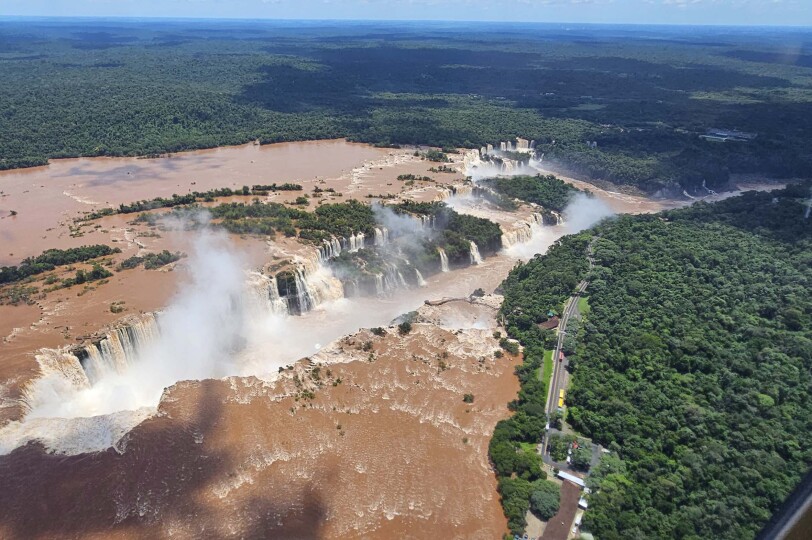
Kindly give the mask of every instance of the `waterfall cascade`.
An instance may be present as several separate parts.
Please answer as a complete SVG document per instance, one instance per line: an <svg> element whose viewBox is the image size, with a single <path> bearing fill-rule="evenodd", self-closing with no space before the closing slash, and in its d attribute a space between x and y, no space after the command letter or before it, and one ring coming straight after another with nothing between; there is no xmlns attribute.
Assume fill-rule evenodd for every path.
<svg viewBox="0 0 812 540"><path fill-rule="evenodd" d="M505 249L517 244L529 242L533 236L544 224L544 217L539 213L534 213L527 219L517 222L511 230L503 232L501 239L503 248Z"/></svg>
<svg viewBox="0 0 812 540"><path fill-rule="evenodd" d="M717 195L717 193L713 190L707 187L705 178L702 182L702 187L708 194L713 195Z"/></svg>
<svg viewBox="0 0 812 540"><path fill-rule="evenodd" d="M418 286L423 287L425 287L427 284L420 271L416 268L415 269Z"/></svg>
<svg viewBox="0 0 812 540"><path fill-rule="evenodd" d="M291 313L299 313L309 311L327 301L337 300L345 297L342 283L325 268L320 257L315 256L307 258L297 257L293 277L295 290L291 292L289 286L284 287L288 294L288 306ZM291 300L295 301L295 306L291 306ZM284 297L280 289L280 296Z"/></svg>
<svg viewBox="0 0 812 540"><path fill-rule="evenodd" d="M441 271L444 272L449 272L449 265L448 258L444 249L437 247L440 256L441 264Z"/></svg>
<svg viewBox="0 0 812 540"><path fill-rule="evenodd" d="M239 300L248 315L287 314L309 311L325 302L336 300L345 297L342 283L324 267L318 257L298 259L290 272L293 288L288 284L281 284L276 276L268 276L260 272L249 272L246 281L244 294ZM95 373L105 370L110 371L112 365L115 372L121 372L141 348L159 337L159 316L151 313L147 313L109 333L95 345L85 347L79 355L92 383L97 378Z"/></svg>
<svg viewBox="0 0 812 540"><path fill-rule="evenodd" d="M376 274L375 276L376 292L379 296L384 294L384 276L381 274Z"/></svg>
<svg viewBox="0 0 812 540"><path fill-rule="evenodd" d="M64 347L59 349L40 349L35 356L42 376L56 376L63 385L74 390L86 390L92 386L87 373L80 360L79 355L84 356L85 351L71 351ZM37 391L36 384L28 384L22 390L22 401L24 409L29 413L41 399Z"/></svg>
<svg viewBox="0 0 812 540"><path fill-rule="evenodd" d="M289 311L288 303L279 295L279 286L275 276L268 276L259 272L249 272L246 287L246 294L245 301L248 305L251 314L258 315L264 314L269 312L277 314L287 314Z"/></svg>
<svg viewBox="0 0 812 540"><path fill-rule="evenodd" d="M480 265L483 261L476 243L470 240L470 254L471 264Z"/></svg>
<svg viewBox="0 0 812 540"><path fill-rule="evenodd" d="M319 258L322 260L327 260L331 258L336 257L340 255L342 250L341 242L337 238L333 237L329 240L323 240L323 245L319 249Z"/></svg>
<svg viewBox="0 0 812 540"><path fill-rule="evenodd" d="M160 333L158 319L154 313L145 313L134 320L114 329L98 342L89 344L79 351L76 355L91 385L109 374L124 373L131 364L136 361L138 353L151 343L158 339Z"/></svg>
<svg viewBox="0 0 812 540"><path fill-rule="evenodd" d="M437 187L438 195L435 200L443 201L454 196L463 196L476 195L476 192L482 188L471 184L457 184L450 187ZM422 222L424 218L428 218L431 216L419 216ZM433 215L431 218L433 228Z"/></svg>
<svg viewBox="0 0 812 540"><path fill-rule="evenodd" d="M356 234L349 237L349 251L354 252L364 248L365 242L365 235L361 232Z"/></svg>
<svg viewBox="0 0 812 540"><path fill-rule="evenodd" d="M352 234L347 238L343 237L339 238L333 237L329 240L323 240L323 245L317 249L320 261L325 261L340 255L342 251L347 251L354 252L365 247L365 236L362 231L356 234ZM377 246L378 237L377 228L375 241Z"/></svg>
<svg viewBox="0 0 812 540"><path fill-rule="evenodd" d="M385 270L383 274L376 275L376 292L378 295L389 294L398 289L403 288L409 288L397 264L391 262L385 263Z"/></svg>
<svg viewBox="0 0 812 540"><path fill-rule="evenodd" d="M388 228L385 227L381 228L374 228L374 246L381 246L385 245L389 243L389 233Z"/></svg>
<svg viewBox="0 0 812 540"><path fill-rule="evenodd" d="M487 150L484 146L481 150L470 150L465 153L463 157L463 164L466 170L471 168L476 167L482 164L481 156L486 154Z"/></svg>
<svg viewBox="0 0 812 540"><path fill-rule="evenodd" d="M396 272L398 277L399 283L402 288L408 288L408 285L405 280L402 274L398 269Z"/></svg>

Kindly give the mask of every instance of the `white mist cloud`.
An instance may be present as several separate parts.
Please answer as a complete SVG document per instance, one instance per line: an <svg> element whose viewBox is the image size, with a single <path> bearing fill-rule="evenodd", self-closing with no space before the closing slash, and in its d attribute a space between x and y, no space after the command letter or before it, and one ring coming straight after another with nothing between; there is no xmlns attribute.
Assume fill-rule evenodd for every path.
<svg viewBox="0 0 812 540"><path fill-rule="evenodd" d="M327 295L319 308L300 317L257 311L256 301L262 299L263 289L254 290L254 296L247 295L248 280L244 258L232 249L227 237L204 229L191 233L197 235L194 248L177 271L186 273L186 278L168 307L159 316L160 335L139 350L136 358L103 373L88 387L80 368L74 364L75 373L68 373L65 362L58 359L26 391L29 412L22 421L10 423L0 429L0 455L34 439L40 440L50 449L69 454L100 450L114 444L120 436L154 412L164 389L181 380L196 380L237 375L272 376L282 366L318 352L322 346L361 327L385 325L399 314L418 308L424 298L446 295L465 295L482 283L481 271L435 275L424 289L398 291L391 297L328 300L334 296ZM555 227L538 227L532 240L509 249L508 256L526 258L545 251L558 237L590 226L612 213L598 200L578 195L564 213L566 224ZM389 208L376 208L377 218L396 234L404 234L402 241L416 238L414 234L432 234L419 227L414 219L396 214ZM310 279L336 281L328 268L309 268ZM466 321L477 327L481 321Z"/></svg>
<svg viewBox="0 0 812 540"><path fill-rule="evenodd" d="M423 237L428 235L431 230L422 228L418 219L407 215L397 213L393 210L385 205L376 204L372 206L376 221L388 229L390 236L410 236Z"/></svg>
<svg viewBox="0 0 812 540"><path fill-rule="evenodd" d="M524 260L528 260L538 254L544 254L555 241L563 235L576 233L589 228L606 218L613 216L614 212L600 199L591 197L579 192L563 211L563 224L554 227L546 226L532 225L533 233L531 240L524 243L518 243L505 250L508 255Z"/></svg>
<svg viewBox="0 0 812 540"><path fill-rule="evenodd" d="M242 259L230 250L225 236L204 231L195 241L194 250L183 266L188 273L187 279L167 309L159 315L160 337L140 350L137 358L118 371L110 370L90 387L78 389L73 385L65 384L64 377L47 375L36 381L28 393L30 410L27 418L59 417L64 418L86 417L156 405L164 389L179 380L221 377L234 371L232 358L245 340L241 301L244 278Z"/></svg>
<svg viewBox="0 0 812 540"><path fill-rule="evenodd" d="M605 218L613 216L614 212L601 200L595 197L590 197L582 193L578 193L563 211L565 234L571 234L579 232L588 228L596 224Z"/></svg>

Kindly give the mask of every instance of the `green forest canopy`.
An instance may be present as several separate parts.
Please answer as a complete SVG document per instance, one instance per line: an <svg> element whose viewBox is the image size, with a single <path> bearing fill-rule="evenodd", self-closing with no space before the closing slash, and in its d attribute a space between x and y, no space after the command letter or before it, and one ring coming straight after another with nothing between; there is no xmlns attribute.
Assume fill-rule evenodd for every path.
<svg viewBox="0 0 812 540"><path fill-rule="evenodd" d="M595 268L590 273L590 315L579 336L578 352L570 358L574 377L568 394L569 420L576 429L613 450L622 460L599 468L584 525L600 539L643 538L753 538L812 464L812 297L812 218L804 218L810 183L771 193L752 192L711 205L703 203L657 215L625 216L595 228ZM533 348L545 340L535 324L557 307L585 273L583 265L569 264L559 276L548 275L555 262L569 259L561 254L585 256L582 235L565 238L548 253L514 270L504 284L509 333ZM498 425L494 440L503 436Z"/></svg>
<svg viewBox="0 0 812 540"><path fill-rule="evenodd" d="M485 185L506 196L539 205L545 208L560 212L564 210L574 195L582 191L552 175L545 175L529 176L521 175L519 176L485 179L478 182L479 185Z"/></svg>
<svg viewBox="0 0 812 540"><path fill-rule="evenodd" d="M101 244L65 249L50 249L35 257L29 257L23 260L20 265L0 267L0 285L17 281L52 270L60 266L84 262L104 256L120 253L120 249Z"/></svg>
<svg viewBox="0 0 812 540"><path fill-rule="evenodd" d="M535 140L546 161L589 177L637 186L653 193L664 188L697 191L722 185L732 173L761 173L783 177L809 176L812 171L812 67L802 54L793 64L780 53L790 44L809 41L808 31L756 29L725 32L659 27L657 35L620 27L585 27L565 32L551 25L336 23L316 26L286 22L93 21L1 21L0 62L4 79L0 95L0 169L39 165L52 157L146 155L254 141L271 142L340 137L382 145L415 144L474 147L520 136ZM712 128L736 129L757 134L753 140L718 143L698 138Z"/></svg>

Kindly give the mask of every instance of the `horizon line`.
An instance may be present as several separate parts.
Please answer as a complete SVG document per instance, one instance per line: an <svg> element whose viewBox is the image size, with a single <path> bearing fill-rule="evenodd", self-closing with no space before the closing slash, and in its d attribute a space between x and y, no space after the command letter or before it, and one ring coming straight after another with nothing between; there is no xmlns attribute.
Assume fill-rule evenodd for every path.
<svg viewBox="0 0 812 540"><path fill-rule="evenodd" d="M213 17L197 16L193 17L161 16L84 15L74 16L57 15L53 16L43 15L0 15L0 22L16 20L60 20L67 21L90 20L147 21L206 22L251 22L258 23L281 22L334 23L439 23L478 24L535 25L575 25L601 27L650 27L654 26L661 27L682 28L701 27L705 28L792 29L812 30L812 25L770 24L712 23L612 22L605 23L566 21L528 21L467 19L395 19L317 18L284 18L258 17L254 18L236 17Z"/></svg>

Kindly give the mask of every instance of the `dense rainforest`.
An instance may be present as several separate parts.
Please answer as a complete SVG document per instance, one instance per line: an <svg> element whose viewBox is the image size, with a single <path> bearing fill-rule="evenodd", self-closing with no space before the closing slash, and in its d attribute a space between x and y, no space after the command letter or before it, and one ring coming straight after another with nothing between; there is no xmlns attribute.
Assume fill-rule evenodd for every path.
<svg viewBox="0 0 812 540"><path fill-rule="evenodd" d="M547 254L515 269L503 285L509 333L528 347L528 358L537 358L539 345L549 338L535 325L557 309L582 277L588 276L590 312L580 331L570 361L573 377L567 397L567 423L612 451L612 456L600 464L588 482L594 489L583 527L602 539L649 538L753 538L812 464L812 296L812 218L809 214L812 186L808 182L770 193L751 192L713 204L698 203L688 208L649 215L619 217L578 236L566 237ZM540 418L530 432L498 426L493 439L525 440L535 437ZM592 236L595 267L590 271L585 260L585 235ZM524 425L531 421L523 419L521 394L516 416L506 422ZM504 472L493 448L491 453L500 479ZM519 370L523 393L526 376Z"/></svg>
<svg viewBox="0 0 812 540"><path fill-rule="evenodd" d="M536 447L541 440L546 422L545 405L549 380L549 367L545 369L545 349L551 349L555 340L553 331L541 329L537 324L548 319L550 312L557 313L589 269L585 254L589 240L589 233L568 237L551 247L544 257L538 256L530 262L514 269L501 286L504 298L501 310L511 338L518 339L523 346L523 363L515 369L521 385L518 398L510 404L513 415L497 424L489 446L489 456L497 474L499 491L510 531L520 535L526 527L526 514L529 508L541 519L549 519L550 515L541 515L533 506L533 497L550 492Z"/></svg>
<svg viewBox="0 0 812 540"><path fill-rule="evenodd" d="M782 51L811 39L807 30L658 28L656 34L640 27L423 23L330 23L223 21L129 21L9 20L0 22L0 169L45 164L48 158L84 155L149 155L259 140L263 143L341 137L382 145L423 144L474 148L519 136L534 140L546 163L595 179L638 187L647 191L698 192L724 184L732 173L758 173L781 177L810 176L812 166L812 68L802 55L790 58ZM746 135L707 141L700 137L715 129L743 131Z"/></svg>
<svg viewBox="0 0 812 540"><path fill-rule="evenodd" d="M529 176L519 175L518 176L483 179L477 185L486 186L507 197L533 203L552 210L560 212L564 210L574 195L582 191L552 175Z"/></svg>

